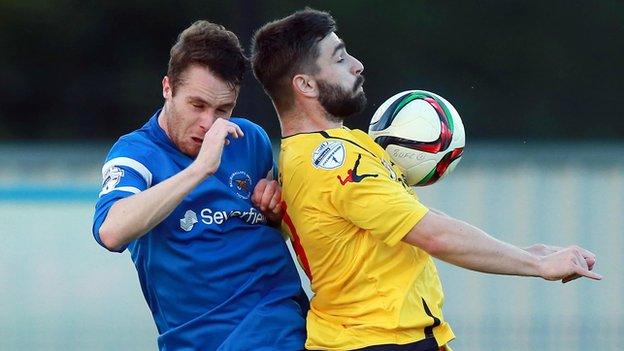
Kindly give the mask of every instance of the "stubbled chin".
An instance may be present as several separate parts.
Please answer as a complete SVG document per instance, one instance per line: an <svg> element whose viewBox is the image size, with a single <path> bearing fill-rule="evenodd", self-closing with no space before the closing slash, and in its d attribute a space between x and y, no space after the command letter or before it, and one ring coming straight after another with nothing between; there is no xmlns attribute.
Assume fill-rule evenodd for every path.
<svg viewBox="0 0 624 351"><path fill-rule="evenodd" d="M187 154L189 156L193 158L196 158L199 152L200 148L201 147L197 147L195 148L191 148Z"/></svg>
<svg viewBox="0 0 624 351"><path fill-rule="evenodd" d="M198 144L193 141L190 142L185 145L181 145L177 148L183 153L190 157L194 158L198 155L201 145L196 145Z"/></svg>

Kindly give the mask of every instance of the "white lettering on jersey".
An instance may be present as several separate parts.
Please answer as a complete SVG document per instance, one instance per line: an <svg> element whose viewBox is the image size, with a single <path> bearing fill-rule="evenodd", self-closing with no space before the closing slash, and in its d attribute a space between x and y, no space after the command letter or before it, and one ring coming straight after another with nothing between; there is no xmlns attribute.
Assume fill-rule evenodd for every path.
<svg viewBox="0 0 624 351"><path fill-rule="evenodd" d="M234 210L229 212L222 210L218 211L214 211L209 208L205 208L201 210L200 215L202 223L208 225L215 224L219 225L222 224L229 219L238 217L245 222L252 224L266 223L266 217L256 209L252 207L247 211Z"/></svg>

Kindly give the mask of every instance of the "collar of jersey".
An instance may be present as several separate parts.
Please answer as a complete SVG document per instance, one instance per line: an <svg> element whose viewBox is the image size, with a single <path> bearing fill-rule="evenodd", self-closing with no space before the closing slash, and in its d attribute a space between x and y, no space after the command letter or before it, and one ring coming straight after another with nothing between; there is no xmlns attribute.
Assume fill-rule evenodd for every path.
<svg viewBox="0 0 624 351"><path fill-rule="evenodd" d="M297 133L284 137L282 137L282 141L284 141L292 138L293 139L298 136L307 135L318 134L320 135L322 131L332 136L346 137L351 131L348 127L344 126L341 127L328 129L320 131L306 132Z"/></svg>

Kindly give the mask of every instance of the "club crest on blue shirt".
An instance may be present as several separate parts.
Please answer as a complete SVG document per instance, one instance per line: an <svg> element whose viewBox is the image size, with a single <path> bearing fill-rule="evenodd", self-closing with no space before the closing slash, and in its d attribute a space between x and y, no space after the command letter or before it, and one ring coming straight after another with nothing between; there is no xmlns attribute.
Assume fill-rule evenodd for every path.
<svg viewBox="0 0 624 351"><path fill-rule="evenodd" d="M113 190L120 181L124 174L124 170L116 166L111 166L103 172L102 193L107 193Z"/></svg>
<svg viewBox="0 0 624 351"><path fill-rule="evenodd" d="M242 171L237 171L232 173L229 179L229 186L235 191L236 195L243 199L249 199L252 189L251 190L252 184L252 180L250 176L246 172Z"/></svg>

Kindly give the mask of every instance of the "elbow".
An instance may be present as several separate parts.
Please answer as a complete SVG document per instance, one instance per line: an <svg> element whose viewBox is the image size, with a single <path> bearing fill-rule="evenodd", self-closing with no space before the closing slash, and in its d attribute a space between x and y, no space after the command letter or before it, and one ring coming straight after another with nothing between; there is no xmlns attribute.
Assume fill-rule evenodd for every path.
<svg viewBox="0 0 624 351"><path fill-rule="evenodd" d="M455 244L452 235L451 230L452 226L450 224L451 218L446 216L441 216L434 212L429 212L414 226L404 239L404 241L421 249L434 257L443 257L452 250Z"/></svg>
<svg viewBox="0 0 624 351"><path fill-rule="evenodd" d="M117 236L113 230L104 224L98 229L99 243L110 252L114 252L121 253L125 248L125 243L120 240L118 234Z"/></svg>
<svg viewBox="0 0 624 351"><path fill-rule="evenodd" d="M421 244L421 249L425 251L432 256L437 257L441 257L448 253L450 249L450 241L446 240L446 236L442 233L433 233L425 238Z"/></svg>
<svg viewBox="0 0 624 351"><path fill-rule="evenodd" d="M428 217L424 222L419 224L412 229L404 239L404 241L423 250L432 256L436 257L440 257L452 250L453 243L446 229L441 226L433 225L433 221L428 220L432 217Z"/></svg>

